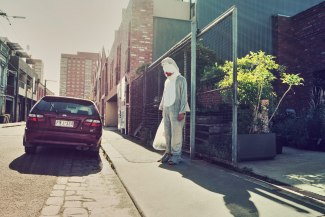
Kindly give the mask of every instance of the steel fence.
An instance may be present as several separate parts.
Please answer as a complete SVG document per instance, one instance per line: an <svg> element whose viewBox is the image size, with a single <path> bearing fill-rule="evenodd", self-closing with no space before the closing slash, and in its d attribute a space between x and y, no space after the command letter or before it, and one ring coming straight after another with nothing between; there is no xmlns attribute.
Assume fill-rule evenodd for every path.
<svg viewBox="0 0 325 217"><path fill-rule="evenodd" d="M197 104L196 128L195 137L196 146L195 150L197 155L211 159L227 163L232 163L232 112L233 104L232 99L227 99L222 97L221 90L217 88L216 84L223 76L216 74L208 78L204 77L209 73L209 68L213 68L215 63L220 64L227 60L232 61L232 16L227 16L220 22L207 26L202 33L199 33L197 39L198 43L197 52L197 75L201 75L197 81L197 96L196 100ZM139 134L140 131L145 129L145 136L147 140L152 140L162 117L158 108L163 92L165 78L160 63L162 59L168 56L174 59L179 67L181 74L186 78L188 86L188 100L190 105L191 64L190 39L190 35L188 35L149 67L142 75L133 81L131 90L133 94L131 99L131 111L136 107L137 111L141 109L141 117L138 112L131 118L132 134ZM190 124L189 115L187 115L184 131L184 137L183 152L189 152L190 148Z"/></svg>

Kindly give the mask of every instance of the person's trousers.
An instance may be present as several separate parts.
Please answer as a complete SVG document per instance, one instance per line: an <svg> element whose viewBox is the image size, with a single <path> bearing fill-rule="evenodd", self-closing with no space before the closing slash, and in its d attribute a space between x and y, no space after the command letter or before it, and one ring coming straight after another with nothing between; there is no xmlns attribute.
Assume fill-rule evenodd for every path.
<svg viewBox="0 0 325 217"><path fill-rule="evenodd" d="M178 112L175 111L174 106L171 106L163 108L164 126L166 142L167 144L166 149L166 153L172 154L170 159L175 163L179 163L181 159L182 145L182 134L185 121L185 117L182 121L178 121Z"/></svg>

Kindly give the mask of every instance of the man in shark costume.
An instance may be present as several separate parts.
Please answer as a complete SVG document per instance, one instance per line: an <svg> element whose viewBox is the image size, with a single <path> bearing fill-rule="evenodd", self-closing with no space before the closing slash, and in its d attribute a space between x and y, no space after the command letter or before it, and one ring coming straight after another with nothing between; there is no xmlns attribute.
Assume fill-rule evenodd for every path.
<svg viewBox="0 0 325 217"><path fill-rule="evenodd" d="M164 121L164 127L166 142L166 149L165 153L159 162L171 164L177 164L181 161L182 141L182 133L185 121L185 114L190 111L189 106L187 100L187 83L185 78L179 73L179 69L175 61L172 58L168 57L163 59L161 63L164 73L167 78L165 82L163 96L159 108L162 112L163 117Z"/></svg>

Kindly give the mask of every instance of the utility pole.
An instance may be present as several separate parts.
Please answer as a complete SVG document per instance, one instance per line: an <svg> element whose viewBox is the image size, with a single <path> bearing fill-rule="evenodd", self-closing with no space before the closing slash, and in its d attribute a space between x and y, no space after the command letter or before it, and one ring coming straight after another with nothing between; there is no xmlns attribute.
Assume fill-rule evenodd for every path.
<svg viewBox="0 0 325 217"><path fill-rule="evenodd" d="M24 19L27 17L19 16L12 16L6 15L8 14L0 10L0 16L5 17L7 20L10 26L11 24L11 23L9 19L10 18L11 18L18 19L16 18L20 19Z"/></svg>
<svg viewBox="0 0 325 217"><path fill-rule="evenodd" d="M192 8L192 1L190 1L190 5L191 21L191 70L191 103L190 122L190 158L193 160L195 157L195 141L196 119L196 48L197 26L197 4L198 0L196 0L194 7L195 8ZM194 11L191 11L191 9L194 9Z"/></svg>
<svg viewBox="0 0 325 217"><path fill-rule="evenodd" d="M46 96L47 92L47 81L56 82L58 81L54 80L49 80L45 79L44 90L44 96Z"/></svg>
<svg viewBox="0 0 325 217"><path fill-rule="evenodd" d="M46 94L47 90L46 92L47 86L47 80L45 78L44 91L44 96L46 96Z"/></svg>
<svg viewBox="0 0 325 217"><path fill-rule="evenodd" d="M238 40L237 11L237 7L235 6L233 7L232 18L232 39L233 45L232 49L233 65L233 95L232 116L232 162L235 167L237 167L238 156L237 155L238 150L237 127L238 129L237 120L238 105L237 92L238 85L237 76L237 64L238 44Z"/></svg>

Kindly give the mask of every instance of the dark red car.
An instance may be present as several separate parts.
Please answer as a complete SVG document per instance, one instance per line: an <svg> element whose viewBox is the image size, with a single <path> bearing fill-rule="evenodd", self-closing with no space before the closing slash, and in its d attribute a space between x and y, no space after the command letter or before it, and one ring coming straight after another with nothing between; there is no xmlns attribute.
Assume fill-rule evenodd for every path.
<svg viewBox="0 0 325 217"><path fill-rule="evenodd" d="M52 96L45 96L33 106L27 119L23 143L26 154L31 154L35 153L37 146L60 145L64 145L90 151L91 154L98 155L102 136L102 122L96 106L92 101L76 98Z"/></svg>

